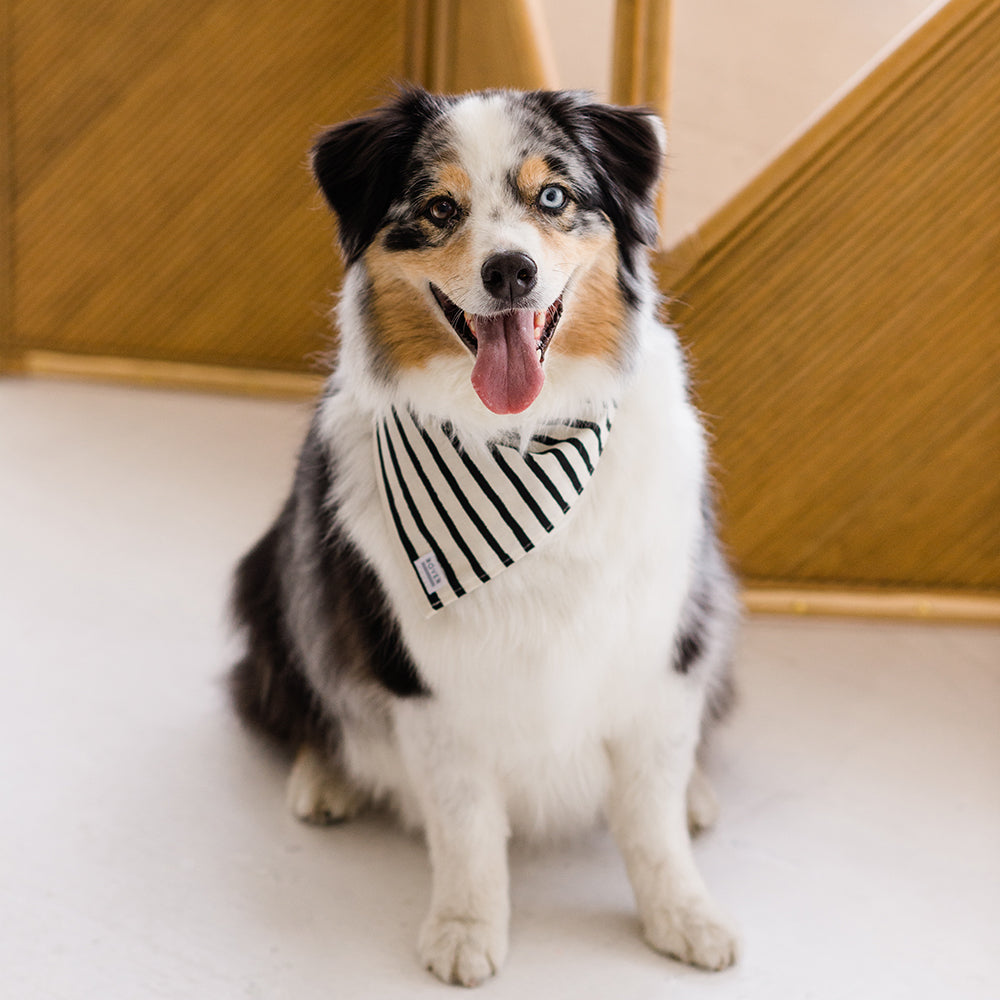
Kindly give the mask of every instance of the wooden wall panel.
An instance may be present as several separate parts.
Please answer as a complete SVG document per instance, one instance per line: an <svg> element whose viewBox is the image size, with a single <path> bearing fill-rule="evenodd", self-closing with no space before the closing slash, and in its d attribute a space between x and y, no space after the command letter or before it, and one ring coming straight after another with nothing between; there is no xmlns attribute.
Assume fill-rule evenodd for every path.
<svg viewBox="0 0 1000 1000"><path fill-rule="evenodd" d="M1000 54L1000 4L995 0L953 0L696 235L669 254L663 264L663 284L675 298L671 311L696 360L699 396L715 431L727 539L746 578L920 587L1000 589Z"/></svg>
<svg viewBox="0 0 1000 1000"><path fill-rule="evenodd" d="M144 379L232 388L239 381L226 372L196 374L189 365L309 372L331 344L326 314L339 274L332 227L305 167L307 148L318 129L379 104L405 78L445 91L485 86L546 86L555 80L537 0L392 0L376 4L303 0L281 5L258 0L6 0L13 29L11 79L14 140L16 304L0 354L20 370L129 378L145 358ZM250 390L294 383L249 375Z"/></svg>
<svg viewBox="0 0 1000 1000"><path fill-rule="evenodd" d="M0 0L0 375L5 371L6 359L10 356L13 321L13 179L10 66L12 42L10 0Z"/></svg>
<svg viewBox="0 0 1000 1000"><path fill-rule="evenodd" d="M449 75L448 90L463 90L505 86L526 89L553 88L558 85L554 56L548 43L547 26L538 0L453 0L457 13L452 67Z"/></svg>
<svg viewBox="0 0 1000 1000"><path fill-rule="evenodd" d="M627 105L649 105L666 117L669 104L672 9L672 0L618 0L615 9L615 25L611 89L612 102Z"/></svg>
<svg viewBox="0 0 1000 1000"><path fill-rule="evenodd" d="M405 3L359 4L345 0L298 0L293 5L235 0L13 0L13 61L16 292L14 348L283 368L301 368L326 344L329 291L337 281L331 229L306 169L307 148L319 128L374 105L404 73Z"/></svg>
<svg viewBox="0 0 1000 1000"><path fill-rule="evenodd" d="M617 104L648 107L656 110L669 130L673 0L617 0L615 7L612 72L610 93L611 101ZM665 170L657 195L657 212L661 225L661 247L663 223L668 203L667 182L668 176Z"/></svg>
<svg viewBox="0 0 1000 1000"><path fill-rule="evenodd" d="M557 85L555 62L549 41L547 24L539 0L411 0L408 11L408 33L407 70L408 78L435 92L452 93L496 87L507 87L525 89L552 88Z"/></svg>
<svg viewBox="0 0 1000 1000"><path fill-rule="evenodd" d="M663 286L677 298L671 311L696 359L697 388L716 435L727 539L746 578L801 583L1000 590L1000 414L997 151L1000 147L999 0L954 0L696 234L662 259ZM555 73L535 0L404 0L366 5L334 0L274 4L258 0L0 0L0 179L0 269L14 268L16 281L0 281L0 362L32 370L287 394L312 391L311 359L330 345L326 311L339 278L332 226L305 168L306 148L318 128L377 104L393 79L409 78L438 89L552 85ZM618 69L629 73L629 99L666 105L665 77L636 28L670 11L667 0L622 0L618 30Z"/></svg>

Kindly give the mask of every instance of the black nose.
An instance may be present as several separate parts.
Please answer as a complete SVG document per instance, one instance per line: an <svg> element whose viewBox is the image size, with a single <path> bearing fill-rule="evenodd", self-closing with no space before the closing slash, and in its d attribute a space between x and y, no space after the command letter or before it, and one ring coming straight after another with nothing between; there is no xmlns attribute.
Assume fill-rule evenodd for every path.
<svg viewBox="0 0 1000 1000"><path fill-rule="evenodd" d="M524 253L509 251L491 255L484 263L481 270L482 281L487 291L496 298L512 301L529 293L535 286L537 279L537 266L533 259Z"/></svg>

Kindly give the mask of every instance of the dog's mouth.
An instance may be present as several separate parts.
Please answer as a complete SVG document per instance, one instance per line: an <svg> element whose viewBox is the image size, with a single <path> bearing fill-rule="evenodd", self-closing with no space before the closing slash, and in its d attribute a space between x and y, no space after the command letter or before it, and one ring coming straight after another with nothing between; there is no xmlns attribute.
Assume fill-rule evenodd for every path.
<svg viewBox="0 0 1000 1000"><path fill-rule="evenodd" d="M430 288L446 319L473 354L477 355L478 347L477 328L481 328L488 320L496 320L499 316L477 317L464 311L447 297L437 286L431 283ZM562 295L544 312L535 312L524 310L501 314L500 316L523 314L531 315L535 348L539 353L539 361L544 361L545 354L562 314Z"/></svg>
<svg viewBox="0 0 1000 1000"><path fill-rule="evenodd" d="M542 363L563 312L562 295L545 312L524 309L489 315L474 315L467 313L452 301L434 284L430 288L446 319L475 357L472 384L483 403L496 414L521 413L535 400L544 382Z"/></svg>

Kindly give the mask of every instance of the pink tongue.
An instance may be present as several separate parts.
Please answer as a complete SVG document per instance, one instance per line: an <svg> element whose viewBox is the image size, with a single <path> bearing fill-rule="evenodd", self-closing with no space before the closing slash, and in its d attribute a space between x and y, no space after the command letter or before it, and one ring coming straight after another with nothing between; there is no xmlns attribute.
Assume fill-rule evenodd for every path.
<svg viewBox="0 0 1000 1000"><path fill-rule="evenodd" d="M534 313L529 310L522 310L493 317L477 316L475 320L475 333L477 341L477 355L471 378L473 386L483 403L493 412L499 414L520 413L532 403L542 389L544 376L534 334Z"/></svg>

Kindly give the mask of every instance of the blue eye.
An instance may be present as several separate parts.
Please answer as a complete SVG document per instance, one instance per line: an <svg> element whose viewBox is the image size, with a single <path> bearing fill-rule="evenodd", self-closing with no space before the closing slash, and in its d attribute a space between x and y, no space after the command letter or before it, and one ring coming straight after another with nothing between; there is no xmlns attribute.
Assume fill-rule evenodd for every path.
<svg viewBox="0 0 1000 1000"><path fill-rule="evenodd" d="M566 190L560 186L556 185L548 185L541 190L537 198L537 203L540 208L550 211L559 211L564 208L568 200L568 196Z"/></svg>

